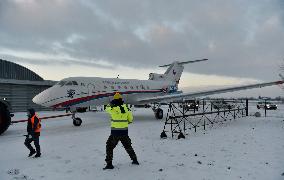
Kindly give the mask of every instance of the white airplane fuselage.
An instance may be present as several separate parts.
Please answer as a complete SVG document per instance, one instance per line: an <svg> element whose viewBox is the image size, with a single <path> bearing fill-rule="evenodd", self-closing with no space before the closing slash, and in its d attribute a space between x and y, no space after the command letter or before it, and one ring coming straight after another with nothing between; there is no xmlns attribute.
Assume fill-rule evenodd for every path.
<svg viewBox="0 0 284 180"><path fill-rule="evenodd" d="M113 95L118 92L122 95L125 103L136 105L139 98L152 97L171 94L177 91L176 83L169 81L147 80L124 79L112 78L88 77L70 77L62 80L57 84L35 96L33 100L34 102L43 106L55 108L67 108L74 109L78 107L84 107L104 105L108 104L113 99Z"/></svg>
<svg viewBox="0 0 284 180"><path fill-rule="evenodd" d="M147 103L157 103L165 101L170 101L179 100L182 98L193 98L227 92L239 91L240 90L256 88L275 85L283 84L283 81L277 81L265 83L259 83L250 85L246 85L228 88L225 88L188 93L184 93L176 94L180 78L184 68L184 64L206 61L208 59L205 59L191 61L179 62L176 61L171 64L159 66L162 67L169 67L164 74L149 73L149 80L124 79L114 78L88 77L71 77L61 80L60 82L37 95L33 98L33 102L40 105L55 108L64 108L69 109L72 111L79 107L84 107L106 105L113 99L113 95L118 91L123 97L124 102L128 104L139 105Z"/></svg>

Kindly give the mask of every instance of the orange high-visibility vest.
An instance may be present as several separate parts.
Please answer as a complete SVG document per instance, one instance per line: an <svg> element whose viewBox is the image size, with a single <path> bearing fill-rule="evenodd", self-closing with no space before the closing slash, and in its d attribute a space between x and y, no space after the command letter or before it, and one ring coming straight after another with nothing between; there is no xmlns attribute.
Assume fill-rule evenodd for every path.
<svg viewBox="0 0 284 180"><path fill-rule="evenodd" d="M39 121L35 130L33 131L36 132L40 132L41 130L41 122L40 118L38 118L35 114L31 119L32 128L34 128L34 121L36 116Z"/></svg>

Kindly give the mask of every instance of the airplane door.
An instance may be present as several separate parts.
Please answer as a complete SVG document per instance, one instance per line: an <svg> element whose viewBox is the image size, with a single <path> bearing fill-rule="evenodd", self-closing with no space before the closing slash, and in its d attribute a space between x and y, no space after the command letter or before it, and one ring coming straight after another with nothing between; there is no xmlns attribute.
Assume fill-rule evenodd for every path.
<svg viewBox="0 0 284 180"><path fill-rule="evenodd" d="M89 83L87 86L88 90L88 95L90 96L95 94L96 92L96 88L94 84L93 83Z"/></svg>
<svg viewBox="0 0 284 180"><path fill-rule="evenodd" d="M93 84L95 83L89 83L87 87L88 87L88 95L93 97L92 99L92 103L90 103L94 106L102 104L108 104L109 102L107 97L104 97L105 91L103 91L100 84L99 83Z"/></svg>

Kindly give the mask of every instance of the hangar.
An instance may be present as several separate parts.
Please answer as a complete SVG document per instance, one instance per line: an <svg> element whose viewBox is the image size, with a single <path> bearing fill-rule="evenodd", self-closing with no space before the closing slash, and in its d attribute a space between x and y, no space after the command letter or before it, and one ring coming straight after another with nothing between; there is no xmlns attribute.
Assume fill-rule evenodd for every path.
<svg viewBox="0 0 284 180"><path fill-rule="evenodd" d="M18 64L4 60L0 59L0 100L4 99L10 104L11 112L18 112L25 111L29 108L33 108L39 111L46 110L50 110L50 109L40 106L32 102L32 98L37 94L46 89L52 86L57 82L53 81L45 80L34 72Z"/></svg>

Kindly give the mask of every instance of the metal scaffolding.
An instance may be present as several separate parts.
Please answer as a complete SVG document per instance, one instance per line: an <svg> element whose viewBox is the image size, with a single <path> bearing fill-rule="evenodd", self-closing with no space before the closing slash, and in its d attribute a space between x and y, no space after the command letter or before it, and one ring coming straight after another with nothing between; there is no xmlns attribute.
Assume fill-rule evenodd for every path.
<svg viewBox="0 0 284 180"><path fill-rule="evenodd" d="M183 138L187 135L189 130L194 130L195 133L199 127L205 130L209 127L217 123L222 123L226 121L229 121L246 116L248 116L248 100L238 100L234 99L230 100L207 100L203 99L203 100L192 102L192 100L188 101L180 102L173 102L168 104L168 109L166 119L163 130L160 137L163 138L167 138L166 132L170 132L173 139L176 134L178 139Z"/></svg>

